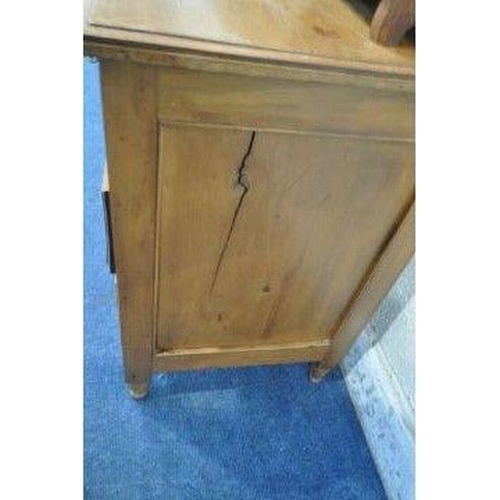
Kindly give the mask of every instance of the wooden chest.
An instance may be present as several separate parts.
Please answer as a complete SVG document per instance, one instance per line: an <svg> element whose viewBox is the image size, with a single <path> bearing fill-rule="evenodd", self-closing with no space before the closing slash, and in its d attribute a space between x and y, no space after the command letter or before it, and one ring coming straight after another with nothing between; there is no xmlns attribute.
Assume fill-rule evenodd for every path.
<svg viewBox="0 0 500 500"><path fill-rule="evenodd" d="M251 1L247 0L99 0L86 6L85 51L100 59L108 162L110 223L117 277L125 375L133 396L145 396L152 372L223 366L314 361L313 380L321 379L351 345L414 252L414 47L384 48L369 41L369 24L351 4L338 0Z"/></svg>

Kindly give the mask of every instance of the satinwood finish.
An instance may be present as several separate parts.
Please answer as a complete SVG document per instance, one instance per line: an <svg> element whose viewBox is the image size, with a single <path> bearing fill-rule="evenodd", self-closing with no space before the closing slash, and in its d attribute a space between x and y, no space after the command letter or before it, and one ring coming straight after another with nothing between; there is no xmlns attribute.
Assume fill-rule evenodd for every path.
<svg viewBox="0 0 500 500"><path fill-rule="evenodd" d="M88 54L100 57L109 177L109 209L119 297L125 377L134 398L145 396L151 372L211 367L321 360L312 377L320 379L346 352L413 253L414 155L414 48L386 49L369 40L369 25L346 1L276 1L214 0L198 1L146 0L140 4L127 0L100 0L86 7L85 46Z"/></svg>

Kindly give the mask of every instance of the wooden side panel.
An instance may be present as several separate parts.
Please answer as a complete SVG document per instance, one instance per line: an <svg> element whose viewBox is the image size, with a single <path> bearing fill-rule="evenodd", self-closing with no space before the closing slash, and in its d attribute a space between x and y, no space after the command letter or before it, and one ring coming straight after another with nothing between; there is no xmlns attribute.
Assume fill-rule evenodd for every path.
<svg viewBox="0 0 500 500"><path fill-rule="evenodd" d="M395 281L415 252L415 207L413 203L394 233L372 264L371 268L359 286L351 302L345 311L338 324L331 331L332 341L328 352L317 369L319 377L337 364L355 341L356 337L360 334Z"/></svg>
<svg viewBox="0 0 500 500"><path fill-rule="evenodd" d="M378 139L414 141L414 93L394 89L361 87L348 84L332 84L309 82L301 82L215 73L196 73L191 70L160 70L159 114L162 120L198 123L207 123L237 127L274 130L288 130L365 137Z"/></svg>
<svg viewBox="0 0 500 500"><path fill-rule="evenodd" d="M369 141L296 134L171 125L162 127L160 148L159 299L157 345L159 350L205 348L248 347L329 340L331 332L374 260L400 220L402 211L412 199L414 187L413 148L412 144Z"/></svg>
<svg viewBox="0 0 500 500"><path fill-rule="evenodd" d="M121 329L126 381L132 384L147 383L152 369L155 223L157 162L156 77L155 70L145 66L103 61L101 66L103 101L104 107L113 237L118 286Z"/></svg>

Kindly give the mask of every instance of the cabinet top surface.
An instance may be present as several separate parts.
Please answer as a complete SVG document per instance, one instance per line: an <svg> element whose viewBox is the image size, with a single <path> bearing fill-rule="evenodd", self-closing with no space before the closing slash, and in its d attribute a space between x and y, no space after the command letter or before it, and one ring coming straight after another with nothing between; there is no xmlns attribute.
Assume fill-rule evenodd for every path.
<svg viewBox="0 0 500 500"><path fill-rule="evenodd" d="M369 35L369 21L364 0L133 0L86 0L84 33L86 41L100 41L118 44L135 44L162 50L184 50L236 58L321 67L334 67L412 76L414 72L414 46L408 44L395 48L382 47L371 41Z"/></svg>

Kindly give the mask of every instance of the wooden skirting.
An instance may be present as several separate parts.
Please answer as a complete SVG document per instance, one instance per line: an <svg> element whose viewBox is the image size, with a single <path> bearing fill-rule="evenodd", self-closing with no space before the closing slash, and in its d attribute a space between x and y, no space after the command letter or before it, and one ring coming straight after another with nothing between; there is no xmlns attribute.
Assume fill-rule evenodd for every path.
<svg viewBox="0 0 500 500"><path fill-rule="evenodd" d="M222 367L229 366L240 366L317 361L323 358L330 346L330 340L282 344L263 345L256 347L214 348L175 349L158 353L154 358L154 371L169 371L184 370L214 366Z"/></svg>

